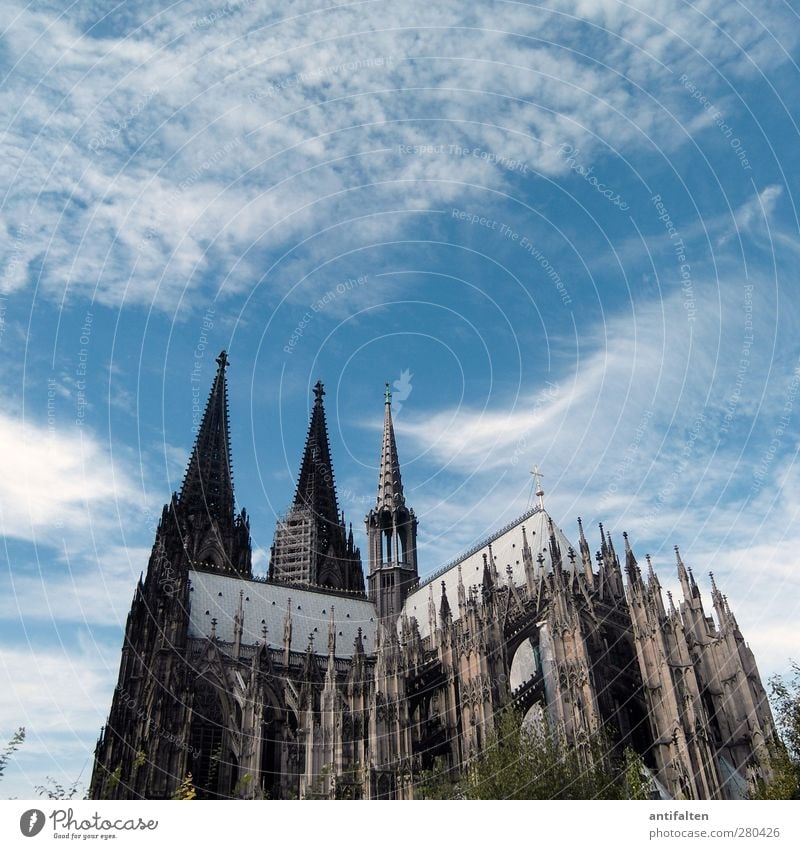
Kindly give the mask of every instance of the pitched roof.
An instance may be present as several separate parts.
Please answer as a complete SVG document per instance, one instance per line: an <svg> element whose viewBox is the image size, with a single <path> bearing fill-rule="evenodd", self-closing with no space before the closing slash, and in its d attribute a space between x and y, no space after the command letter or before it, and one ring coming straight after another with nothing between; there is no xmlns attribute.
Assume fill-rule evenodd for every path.
<svg viewBox="0 0 800 849"><path fill-rule="evenodd" d="M242 593L243 625L242 644L259 644L263 638L263 626L267 626L267 644L274 648L283 648L283 637L287 611L291 609L292 634L291 650L304 652L313 633L318 655L326 652L328 630L332 607L336 633L337 657L351 657L358 628L362 630L365 653L374 653L378 617L375 606L366 599L310 590L284 584L249 580L210 572L190 571L190 595L189 637L207 638L211 631L211 620L216 619L216 637L223 642L234 642L234 620Z"/></svg>
<svg viewBox="0 0 800 849"><path fill-rule="evenodd" d="M406 615L417 619L421 636L426 637L430 632L428 612L429 585L436 581L443 584L454 620L458 620L460 613L458 607L458 574L460 565L463 584L468 594L469 586L479 586L483 580L484 554L488 556L490 545L497 582L506 583L506 568L510 566L514 586L524 586L526 582L523 559L523 526L526 532L535 568L539 568L539 556L545 573L552 572L553 566L549 543L551 518L547 512L537 505L523 514L516 520L482 541L426 579L406 598L403 611ZM573 565L568 558L568 551L570 547L577 551L557 525L552 523L553 534L561 551L563 568L571 573Z"/></svg>

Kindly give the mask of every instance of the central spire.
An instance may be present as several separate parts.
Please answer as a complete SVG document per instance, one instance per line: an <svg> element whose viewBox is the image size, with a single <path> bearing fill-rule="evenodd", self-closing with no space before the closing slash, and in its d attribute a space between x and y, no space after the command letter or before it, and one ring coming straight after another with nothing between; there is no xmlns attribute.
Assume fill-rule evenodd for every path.
<svg viewBox="0 0 800 849"><path fill-rule="evenodd" d="M332 466L330 448L323 399L325 393L323 383L319 380L314 387L315 402L312 410L309 428L295 494L294 507L310 507L316 518L331 526L338 526L340 520Z"/></svg>
<svg viewBox="0 0 800 849"><path fill-rule="evenodd" d="M339 513L323 399L325 393L322 381L317 381L314 390L314 401L293 503L285 515L278 520L268 575L273 579L300 584L316 584L332 588L364 593L364 583L359 550L355 545L352 532L348 535L343 513Z"/></svg>
<svg viewBox="0 0 800 849"><path fill-rule="evenodd" d="M379 475L377 499L377 506L393 508L405 503L401 478L400 468L391 412L391 394L388 381L385 385L385 401L383 439Z"/></svg>
<svg viewBox="0 0 800 849"><path fill-rule="evenodd" d="M369 596L377 606L380 619L386 620L399 614L410 588L418 578L416 543L417 521L413 511L407 507L403 491L391 410L391 393L387 382L384 395L384 424L376 505L365 518L369 547Z"/></svg>

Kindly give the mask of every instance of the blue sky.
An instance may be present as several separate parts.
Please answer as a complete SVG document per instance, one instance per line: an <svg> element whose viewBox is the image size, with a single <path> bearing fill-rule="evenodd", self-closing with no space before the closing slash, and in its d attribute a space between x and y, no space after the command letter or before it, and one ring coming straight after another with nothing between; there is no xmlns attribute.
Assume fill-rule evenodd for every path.
<svg viewBox="0 0 800 849"><path fill-rule="evenodd" d="M420 517L421 570L428 573L527 507L533 463L541 466L548 509L574 540L576 516L629 535L638 554L651 553L665 586L674 586L672 548L677 542L705 588L712 568L767 676L797 658L800 365L798 303L798 15L788 3L585 1L455 3L213 2L5 4L0 12L3 152L0 158L0 365L5 403L0 414L0 525L5 555L0 584L0 738L25 724L29 737L3 782L3 796L26 796L46 777L89 780L91 749L111 701L125 616L163 503L181 481L200 401L204 404L220 348L228 348L236 494L251 514L256 567L265 571L276 516L291 500L314 382L324 380L338 488L357 535L375 492L385 380L394 384L396 425L407 496Z"/></svg>

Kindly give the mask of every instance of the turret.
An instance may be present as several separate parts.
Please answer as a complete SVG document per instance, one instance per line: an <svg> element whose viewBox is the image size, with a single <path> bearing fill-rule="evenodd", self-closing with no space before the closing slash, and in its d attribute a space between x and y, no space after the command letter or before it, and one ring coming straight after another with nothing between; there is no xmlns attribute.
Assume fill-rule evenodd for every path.
<svg viewBox="0 0 800 849"><path fill-rule="evenodd" d="M383 436L376 503L366 518L369 556L369 597L376 604L381 620L399 616L406 596L418 577L416 540L417 522L414 511L407 506L404 495L391 409L391 394L386 383Z"/></svg>

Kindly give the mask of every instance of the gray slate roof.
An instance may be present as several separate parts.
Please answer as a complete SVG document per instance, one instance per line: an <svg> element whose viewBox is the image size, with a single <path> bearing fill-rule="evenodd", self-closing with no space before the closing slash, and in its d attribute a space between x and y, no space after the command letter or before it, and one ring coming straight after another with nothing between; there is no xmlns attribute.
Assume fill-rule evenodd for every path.
<svg viewBox="0 0 800 849"><path fill-rule="evenodd" d="M314 636L315 654L327 654L329 618L333 607L337 636L336 657L351 657L358 628L362 629L364 649L368 654L374 651L377 620L376 607L367 599L341 596L279 584L258 582L225 575L192 571L190 575L190 613L189 636L202 638L210 635L212 618L216 618L216 637L222 641L234 642L234 617L238 608L241 590L244 619L242 643L251 645L262 642L262 619L267 627L267 644L275 648L282 648L287 606L291 603L292 629L291 650L302 652L308 647L310 633Z"/></svg>
<svg viewBox="0 0 800 849"><path fill-rule="evenodd" d="M487 554L490 542L498 581L503 586L507 581L506 567L511 566L514 585L523 587L526 583L523 561L523 540L522 529L524 525L532 554L535 569L540 568L537 561L540 551L544 559L543 566L545 573L552 572L552 562L549 551L549 529L547 512L539 508L535 508L453 561L446 569L428 579L405 600L404 611L407 616L416 618L421 636L429 636L429 599L432 594L438 616L441 599L443 581L454 621L459 618L458 599L458 567L461 567L462 579L467 597L471 586L481 586L483 573L483 553ZM564 569L572 571L567 551L571 544L564 534L554 523L555 536L560 546Z"/></svg>

